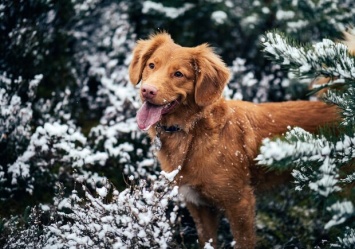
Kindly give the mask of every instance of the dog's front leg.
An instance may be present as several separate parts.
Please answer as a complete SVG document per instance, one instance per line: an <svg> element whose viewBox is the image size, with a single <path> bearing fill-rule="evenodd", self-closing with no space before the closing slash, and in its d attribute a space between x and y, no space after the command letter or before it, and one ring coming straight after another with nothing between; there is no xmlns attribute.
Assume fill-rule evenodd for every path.
<svg viewBox="0 0 355 249"><path fill-rule="evenodd" d="M219 220L219 214L218 210L210 206L201 204L202 205L197 205L188 201L186 204L189 211L194 221L197 230L199 243L201 248L205 247L205 243L210 241L212 238L212 246L217 249L217 232Z"/></svg>
<svg viewBox="0 0 355 249"><path fill-rule="evenodd" d="M249 189L242 192L244 193L242 198L231 203L225 208L227 217L230 223L230 227L235 241L235 245L234 248L239 249L254 249L256 244L255 227L254 223L255 217L255 198L252 190Z"/></svg>

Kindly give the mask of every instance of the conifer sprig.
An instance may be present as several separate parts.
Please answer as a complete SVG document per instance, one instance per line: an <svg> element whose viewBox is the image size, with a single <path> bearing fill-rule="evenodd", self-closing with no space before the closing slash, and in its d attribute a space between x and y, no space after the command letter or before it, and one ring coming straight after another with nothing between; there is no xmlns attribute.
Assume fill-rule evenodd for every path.
<svg viewBox="0 0 355 249"><path fill-rule="evenodd" d="M307 45L303 46L297 45L295 41L281 33L273 32L268 32L262 39L262 44L264 47L264 52L279 64L297 73L299 77L314 78L320 76L331 77L329 78L354 79L355 77L355 56L349 54L347 46L341 43L332 42L332 40L326 39L313 45Z"/></svg>
<svg viewBox="0 0 355 249"><path fill-rule="evenodd" d="M339 197L338 192L345 192L345 185L355 182L353 161L355 157L355 60L351 45L349 50L345 44L339 43L326 39L313 45L298 46L296 42L282 34L275 32L268 32L263 39L264 51L270 58L286 68L293 71L300 77L309 78L324 77L330 79L327 83L320 86L317 90L336 84L338 89L333 88L324 95L324 101L338 106L343 119L336 134L328 129L322 129L318 135L314 135L298 127L291 128L282 138L264 140L260 149L260 153L256 159L259 163L267 166L271 169L292 170L296 190L310 189L314 196L326 205L326 210L332 215L324 224L324 229L330 229L335 226L340 227L346 227L347 222L351 222L353 218L354 208L353 196ZM353 248L355 240L353 228L348 228L343 238L338 238L338 243L330 246L341 248Z"/></svg>

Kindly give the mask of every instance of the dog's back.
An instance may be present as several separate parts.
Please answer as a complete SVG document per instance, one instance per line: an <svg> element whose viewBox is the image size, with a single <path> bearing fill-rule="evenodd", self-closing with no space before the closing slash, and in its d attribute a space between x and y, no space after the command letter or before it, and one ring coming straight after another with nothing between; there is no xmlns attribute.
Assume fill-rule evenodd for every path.
<svg viewBox="0 0 355 249"><path fill-rule="evenodd" d="M270 103L254 104L249 102L239 101L230 101L229 104L234 110L238 110L238 115L234 118L240 123L244 113L245 120L242 123L247 123L251 128L253 132L253 140L246 138L244 142L247 148L249 148L250 159L254 159L259 152L259 148L263 139L282 135L289 129L293 127L300 127L309 132L313 133L317 133L321 127L336 128L341 119L340 112L337 106L331 105L318 101L292 101L276 103ZM269 190L274 187L287 182L291 179L290 172L279 172L271 171L260 165L256 165L254 160L251 160L250 168L252 184L257 192L261 192Z"/></svg>

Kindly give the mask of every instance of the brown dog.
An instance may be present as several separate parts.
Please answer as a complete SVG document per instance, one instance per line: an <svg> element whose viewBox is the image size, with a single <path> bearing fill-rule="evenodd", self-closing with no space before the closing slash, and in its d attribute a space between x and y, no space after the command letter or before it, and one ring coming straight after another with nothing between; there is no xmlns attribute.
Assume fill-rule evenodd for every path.
<svg viewBox="0 0 355 249"><path fill-rule="evenodd" d="M227 101L220 96L230 76L228 69L220 58L205 44L190 48L176 45L167 33L152 35L149 40L141 40L137 43L129 70L130 81L134 84L141 82L140 94L143 104L137 114L137 121L140 129L147 130L152 139L160 138L161 148L157 154L163 170L169 172L182 166L177 178L180 192L184 197L188 208L196 224L201 247L212 238L215 246L217 238L218 213L223 212L229 220L232 233L236 242L235 248L254 248L256 243L254 224L255 206L254 188L265 188L281 180L271 172L266 173L264 169L256 165L254 160L257 155L262 139L284 133L288 126L299 126L310 132L315 132L318 126L335 122L339 117L336 108L320 102L297 101L280 103L257 104L241 101Z"/></svg>

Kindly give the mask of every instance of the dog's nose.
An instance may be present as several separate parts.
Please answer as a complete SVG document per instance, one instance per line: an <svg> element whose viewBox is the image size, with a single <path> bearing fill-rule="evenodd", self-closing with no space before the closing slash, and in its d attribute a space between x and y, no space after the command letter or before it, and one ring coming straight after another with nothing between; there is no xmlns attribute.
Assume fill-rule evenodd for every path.
<svg viewBox="0 0 355 249"><path fill-rule="evenodd" d="M144 85L143 85L141 89L142 95L145 99L151 99L155 97L157 93L158 89L155 87L151 85L146 84Z"/></svg>

